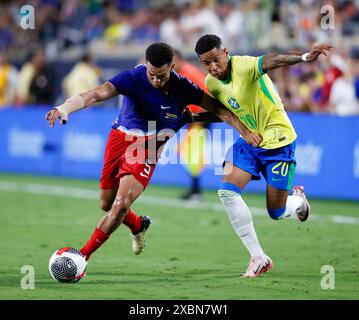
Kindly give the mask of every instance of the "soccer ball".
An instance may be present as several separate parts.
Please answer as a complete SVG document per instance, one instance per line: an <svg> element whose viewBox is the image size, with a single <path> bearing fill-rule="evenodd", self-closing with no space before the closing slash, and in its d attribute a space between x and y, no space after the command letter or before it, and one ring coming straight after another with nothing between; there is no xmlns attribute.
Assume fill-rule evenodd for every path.
<svg viewBox="0 0 359 320"><path fill-rule="evenodd" d="M78 250L70 247L64 247L54 252L51 257L49 263L49 271L53 279L60 282L76 282L85 276L86 272L87 262L84 255Z"/></svg>

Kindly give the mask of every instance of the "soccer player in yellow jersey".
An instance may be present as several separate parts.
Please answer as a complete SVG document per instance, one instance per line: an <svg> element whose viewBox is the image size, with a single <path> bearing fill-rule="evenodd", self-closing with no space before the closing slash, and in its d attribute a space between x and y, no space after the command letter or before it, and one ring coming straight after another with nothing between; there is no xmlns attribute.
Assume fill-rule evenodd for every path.
<svg viewBox="0 0 359 320"><path fill-rule="evenodd" d="M218 195L225 208L232 226L249 252L251 257L247 270L242 276L251 278L256 277L272 268L274 263L264 252L258 240L253 224L251 212L241 196L242 191L250 180L259 180L261 172L267 183L266 195L267 205L267 210L271 218L276 220L296 214L297 218L303 222L307 220L310 214L310 208L302 186L294 186L292 195L287 196L291 187L293 175L296 164L295 157L295 147L296 133L285 111L283 104L266 72L279 67L296 64L304 61L311 62L317 59L320 54L326 55L332 48L326 45L315 46L311 51L302 55L291 54L265 55L259 57L247 56L230 56L227 49L223 45L221 39L215 35L204 35L197 42L195 50L209 74L206 78L206 85L211 95L218 100L237 116L250 131L261 136L262 140L258 148L251 146L241 137L227 153L224 164L224 177L218 191Z"/></svg>

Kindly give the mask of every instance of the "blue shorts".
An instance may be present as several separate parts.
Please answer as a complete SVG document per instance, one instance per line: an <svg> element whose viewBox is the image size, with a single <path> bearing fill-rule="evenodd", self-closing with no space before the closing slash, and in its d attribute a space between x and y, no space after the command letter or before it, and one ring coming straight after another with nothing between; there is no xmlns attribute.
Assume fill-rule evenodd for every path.
<svg viewBox="0 0 359 320"><path fill-rule="evenodd" d="M292 185L293 176L296 165L295 156L296 141L286 146L274 149L270 149L256 148L246 143L243 138L239 138L233 146L228 151L225 158L225 162L231 162L237 167L251 174L253 180L260 180L260 172L266 180L268 185L281 190L290 190Z"/></svg>

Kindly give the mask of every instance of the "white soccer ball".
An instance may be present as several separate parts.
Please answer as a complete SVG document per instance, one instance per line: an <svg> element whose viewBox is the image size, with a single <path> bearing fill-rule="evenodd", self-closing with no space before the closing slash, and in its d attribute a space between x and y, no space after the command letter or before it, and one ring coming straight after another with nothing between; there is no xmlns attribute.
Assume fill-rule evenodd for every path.
<svg viewBox="0 0 359 320"><path fill-rule="evenodd" d="M53 279L60 282L76 282L85 276L86 272L87 264L85 257L79 250L69 247L64 247L54 252L51 257L49 263L49 271Z"/></svg>

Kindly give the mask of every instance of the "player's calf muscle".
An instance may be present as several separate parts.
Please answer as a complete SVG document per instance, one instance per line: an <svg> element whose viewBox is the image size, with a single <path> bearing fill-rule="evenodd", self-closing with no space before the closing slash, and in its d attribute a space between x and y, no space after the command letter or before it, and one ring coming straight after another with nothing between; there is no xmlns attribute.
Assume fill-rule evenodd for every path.
<svg viewBox="0 0 359 320"><path fill-rule="evenodd" d="M108 234L110 234L115 231L122 222L125 216L129 211L129 209L132 203L132 198L129 194L128 196L117 196L108 214L102 219L101 223L99 223L98 228L99 228L103 231Z"/></svg>
<svg viewBox="0 0 359 320"><path fill-rule="evenodd" d="M116 197L111 208L111 215L114 215L119 217L122 218L127 214L130 207L132 203L132 197L129 195L125 196Z"/></svg>

